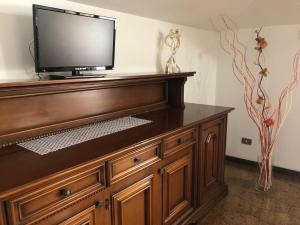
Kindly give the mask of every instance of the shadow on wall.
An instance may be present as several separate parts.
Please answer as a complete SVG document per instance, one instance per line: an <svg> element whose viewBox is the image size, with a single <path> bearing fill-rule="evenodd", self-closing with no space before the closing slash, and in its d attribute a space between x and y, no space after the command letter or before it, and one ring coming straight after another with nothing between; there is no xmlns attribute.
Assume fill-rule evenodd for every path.
<svg viewBox="0 0 300 225"><path fill-rule="evenodd" d="M157 52L156 63L156 67L157 71L164 71L164 68L162 64L163 64L162 59L162 53L164 45L164 36L162 32L160 32L158 33L157 44Z"/></svg>
<svg viewBox="0 0 300 225"><path fill-rule="evenodd" d="M0 42L0 72L19 71L27 74L27 76L34 76L34 64L33 60L30 55L28 47L29 43L33 38L32 16L0 14L0 25L1 29ZM10 78L13 79L13 77Z"/></svg>

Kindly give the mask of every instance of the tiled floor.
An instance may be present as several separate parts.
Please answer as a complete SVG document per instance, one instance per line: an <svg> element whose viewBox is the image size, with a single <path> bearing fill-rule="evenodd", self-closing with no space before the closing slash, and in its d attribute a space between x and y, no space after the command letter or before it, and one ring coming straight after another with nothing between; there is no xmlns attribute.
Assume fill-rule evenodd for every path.
<svg viewBox="0 0 300 225"><path fill-rule="evenodd" d="M300 178L279 174L274 174L272 190L266 193L258 192L255 191L255 181L257 173L257 169L240 163L228 162L226 168L226 181L229 187L229 195L213 209L209 215L198 224L203 225L300 225Z"/></svg>

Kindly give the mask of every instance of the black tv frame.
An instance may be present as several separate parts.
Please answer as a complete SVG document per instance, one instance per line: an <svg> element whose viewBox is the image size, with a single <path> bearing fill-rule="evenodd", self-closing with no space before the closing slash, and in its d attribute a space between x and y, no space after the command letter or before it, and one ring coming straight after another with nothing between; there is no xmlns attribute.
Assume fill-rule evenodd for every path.
<svg viewBox="0 0 300 225"><path fill-rule="evenodd" d="M72 76L81 76L80 72L85 71L97 71L99 67L103 68L105 70L111 70L114 68L115 58L115 52L116 30L116 18L97 15L80 12L69 10L56 8L45 6L34 4L32 5L33 15L33 23L34 47L35 69L36 73L51 72L63 72L67 71L72 72ZM39 48L38 29L36 21L36 16L37 18L36 11L39 9L58 12L70 14L79 16L83 16L114 21L114 29L113 44L112 65L105 65L85 66L78 66L56 67L40 67L39 62ZM65 77L68 78L73 78L69 76L71 75L59 75L56 77L61 78ZM90 75L83 75L83 77L90 77ZM96 75L91 75L92 78Z"/></svg>

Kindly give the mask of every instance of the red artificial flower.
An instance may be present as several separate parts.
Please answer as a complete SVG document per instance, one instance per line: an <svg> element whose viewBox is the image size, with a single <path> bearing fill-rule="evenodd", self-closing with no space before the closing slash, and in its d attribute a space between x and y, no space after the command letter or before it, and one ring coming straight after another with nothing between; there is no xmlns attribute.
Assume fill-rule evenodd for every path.
<svg viewBox="0 0 300 225"><path fill-rule="evenodd" d="M266 77L268 73L268 69L266 68L265 68L259 72L259 74Z"/></svg>
<svg viewBox="0 0 300 225"><path fill-rule="evenodd" d="M273 126L275 122L274 121L272 118L269 118L263 122L265 123L267 127Z"/></svg>
<svg viewBox="0 0 300 225"><path fill-rule="evenodd" d="M259 38L258 40L258 44L261 49L262 49L268 46L268 42L264 39L266 38Z"/></svg>
<svg viewBox="0 0 300 225"><path fill-rule="evenodd" d="M262 104L264 99L262 97L258 97L256 101L257 104Z"/></svg>
<svg viewBox="0 0 300 225"><path fill-rule="evenodd" d="M265 106L265 109L269 110L269 108L270 110L272 106L273 105L269 104Z"/></svg>

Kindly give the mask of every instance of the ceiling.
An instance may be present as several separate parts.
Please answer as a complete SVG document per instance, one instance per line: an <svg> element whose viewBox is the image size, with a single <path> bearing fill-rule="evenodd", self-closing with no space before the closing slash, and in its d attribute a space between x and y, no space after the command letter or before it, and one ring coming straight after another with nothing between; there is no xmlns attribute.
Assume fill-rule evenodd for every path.
<svg viewBox="0 0 300 225"><path fill-rule="evenodd" d="M300 24L300 0L72 0L72 1L99 7L123 12L145 17L167 21L179 24L186 25L209 30L214 30L215 28L212 24L222 15L226 15L233 19L237 24L239 28L252 28L258 26L296 24Z"/></svg>

